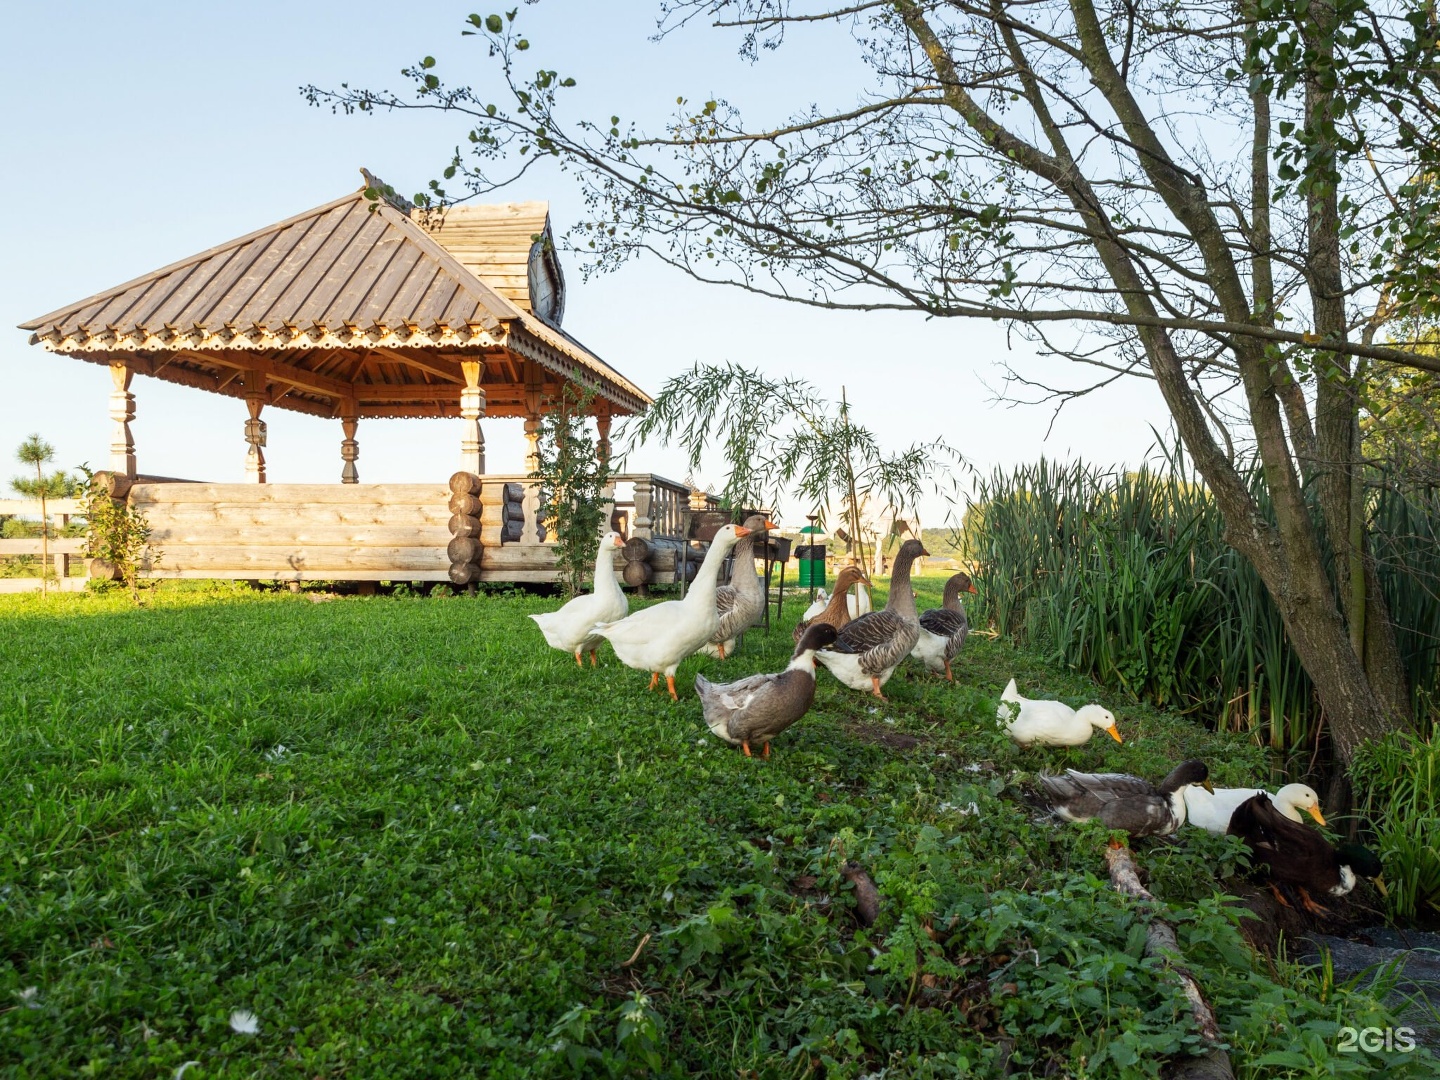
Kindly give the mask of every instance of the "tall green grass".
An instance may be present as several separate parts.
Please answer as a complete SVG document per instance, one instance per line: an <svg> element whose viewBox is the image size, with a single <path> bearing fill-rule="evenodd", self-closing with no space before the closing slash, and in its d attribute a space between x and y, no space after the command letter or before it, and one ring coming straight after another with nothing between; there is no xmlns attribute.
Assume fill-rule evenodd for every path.
<svg viewBox="0 0 1440 1080"><path fill-rule="evenodd" d="M1001 632L1130 696L1191 714L1215 728L1242 731L1284 756L1310 757L1320 743L1324 724L1313 687L1289 642L1278 611L1253 568L1225 542L1221 514L1206 487L1176 453L1132 473L1044 461L995 474L980 483L969 555L980 564L982 613ZM1394 618L1422 728L1433 725L1440 639L1440 493L1375 485L1369 499L1379 575Z"/></svg>
<svg viewBox="0 0 1440 1080"><path fill-rule="evenodd" d="M1377 849L1383 863L1388 887L1385 902L1391 918L1414 919L1423 914L1433 919L1440 911L1440 744L1400 734L1366 745L1351 768L1362 814L1369 820Z"/></svg>

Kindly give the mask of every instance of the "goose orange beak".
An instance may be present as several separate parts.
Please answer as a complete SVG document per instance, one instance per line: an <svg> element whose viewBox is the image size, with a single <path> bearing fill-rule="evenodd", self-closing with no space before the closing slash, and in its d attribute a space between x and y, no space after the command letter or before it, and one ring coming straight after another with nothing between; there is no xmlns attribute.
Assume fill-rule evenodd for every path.
<svg viewBox="0 0 1440 1080"><path fill-rule="evenodd" d="M1317 823L1322 826L1328 825L1318 806L1312 806L1306 809Z"/></svg>
<svg viewBox="0 0 1440 1080"><path fill-rule="evenodd" d="M967 590L970 593L974 594L978 594L978 590L975 586L973 582L971 582Z"/></svg>
<svg viewBox="0 0 1440 1080"><path fill-rule="evenodd" d="M622 537L617 534L614 540L614 546L619 547L624 547L626 542L623 537Z"/></svg>
<svg viewBox="0 0 1440 1080"><path fill-rule="evenodd" d="M778 524L768 519L767 519L764 526L765 530L774 530L781 528Z"/></svg>
<svg viewBox="0 0 1440 1080"><path fill-rule="evenodd" d="M927 549L922 546L920 553L921 556L930 556L931 552L930 554Z"/></svg>
<svg viewBox="0 0 1440 1080"><path fill-rule="evenodd" d="M741 526L735 526L737 538L750 535L751 531L748 529Z"/></svg>
<svg viewBox="0 0 1440 1080"><path fill-rule="evenodd" d="M1116 726L1111 724L1106 730L1109 735L1118 743L1123 744L1123 740Z"/></svg>

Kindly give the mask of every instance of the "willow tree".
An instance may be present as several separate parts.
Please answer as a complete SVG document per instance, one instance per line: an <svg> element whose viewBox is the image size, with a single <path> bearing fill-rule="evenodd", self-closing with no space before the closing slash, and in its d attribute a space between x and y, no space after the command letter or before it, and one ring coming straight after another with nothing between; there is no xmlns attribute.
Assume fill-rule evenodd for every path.
<svg viewBox="0 0 1440 1080"><path fill-rule="evenodd" d="M537 67L514 15L472 15L464 31L489 50L494 87L449 85L430 56L407 70L417 92L306 89L312 101L344 110L444 109L463 125L464 140L426 197L434 203L504 185L540 158L556 157L583 185L591 213L569 238L602 269L645 251L697 278L819 307L1006 321L1095 380L1044 392L1068 396L1126 376L1152 380L1225 518L1228 541L1253 564L1279 608L1296 650L1313 679L1339 753L1347 760L1361 741L1407 723L1411 706L1388 614L1368 553L1357 449L1358 362L1440 371L1440 360L1396 342L1377 342L1378 308L1425 304L1432 289L1434 195L1416 179L1436 175L1435 30L1428 6L1413 0L1367 5L1359 0L1133 0L1099 5L1089 0L669 0L660 5L661 38L714 25L753 63L787 63L786 40L803 33L844 31L871 78L836 101L809 100L824 75L787 61L795 98L752 120L722 99L680 103L669 123L649 133L597 107L566 73ZM1245 480L1242 458L1258 458L1268 499L1258 500Z"/></svg>
<svg viewBox="0 0 1440 1080"><path fill-rule="evenodd" d="M838 401L829 398L807 380L792 376L774 376L733 363L696 365L668 379L648 409L627 431L631 447L653 438L684 450L692 470L699 467L706 452L718 449L727 470L723 495L733 506L777 505L788 497L815 511L816 519L824 526L828 506L838 504L845 531L837 533L851 555L867 566L872 555L863 540L868 524L887 522L892 540L904 523L898 515L932 495L953 506L957 503L956 475L969 469L959 452L942 439L914 443L900 451L885 449L874 431L858 421L844 387Z"/></svg>

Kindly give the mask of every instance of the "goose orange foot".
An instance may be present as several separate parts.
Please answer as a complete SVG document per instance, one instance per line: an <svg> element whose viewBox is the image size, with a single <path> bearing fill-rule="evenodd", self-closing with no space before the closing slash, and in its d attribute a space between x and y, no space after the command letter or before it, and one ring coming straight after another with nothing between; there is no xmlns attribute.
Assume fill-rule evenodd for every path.
<svg viewBox="0 0 1440 1080"><path fill-rule="evenodd" d="M592 649L589 654L592 668L596 667L598 666L597 651Z"/></svg>
<svg viewBox="0 0 1440 1080"><path fill-rule="evenodd" d="M763 746L762 757L767 760L770 756L770 743L767 741Z"/></svg>
<svg viewBox="0 0 1440 1080"><path fill-rule="evenodd" d="M882 692L880 681L878 677L872 676L871 678L873 695L882 701L887 700Z"/></svg>
<svg viewBox="0 0 1440 1080"><path fill-rule="evenodd" d="M724 642L718 644L719 659L723 660L726 659L726 652Z"/></svg>
<svg viewBox="0 0 1440 1080"><path fill-rule="evenodd" d="M1286 899L1280 891L1276 883L1272 881L1269 887L1277 902L1282 906L1290 909L1292 906Z"/></svg>
<svg viewBox="0 0 1440 1080"><path fill-rule="evenodd" d="M946 660L944 663L945 671L945 676L948 681L954 683L954 678L950 665L950 661Z"/></svg>
<svg viewBox="0 0 1440 1080"><path fill-rule="evenodd" d="M1330 911L1317 903L1311 898L1304 887L1299 887L1298 891L1305 910L1313 914L1323 916L1330 916Z"/></svg>
<svg viewBox="0 0 1440 1080"><path fill-rule="evenodd" d="M742 740L741 744L743 753L747 757L754 757L747 741Z"/></svg>
<svg viewBox="0 0 1440 1080"><path fill-rule="evenodd" d="M577 666L583 668L582 653L579 649L574 653Z"/></svg>
<svg viewBox="0 0 1440 1080"><path fill-rule="evenodd" d="M676 691L674 677L673 675L667 675L666 680L667 688L672 700L678 702L678 695Z"/></svg>
<svg viewBox="0 0 1440 1080"><path fill-rule="evenodd" d="M652 679L648 689L653 691L658 687L659 673L655 671L652 675Z"/></svg>

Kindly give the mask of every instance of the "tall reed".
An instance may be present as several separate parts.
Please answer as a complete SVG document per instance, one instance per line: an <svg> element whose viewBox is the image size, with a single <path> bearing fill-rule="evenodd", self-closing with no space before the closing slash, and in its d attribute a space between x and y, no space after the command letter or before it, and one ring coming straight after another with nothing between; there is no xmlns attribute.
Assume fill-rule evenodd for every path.
<svg viewBox="0 0 1440 1080"><path fill-rule="evenodd" d="M1320 740L1321 714L1311 683L1288 641L1280 615L1254 569L1225 543L1221 515L1207 489L1177 452L1131 473L1042 460L981 481L966 554L978 564L981 612L998 630L1128 695L1187 712L1215 727L1243 731L1284 755L1311 755ZM1392 612L1423 731L1433 725L1440 654L1440 492L1405 491L1377 482L1368 495L1378 573ZM1263 507L1263 489L1257 480L1253 488Z"/></svg>

